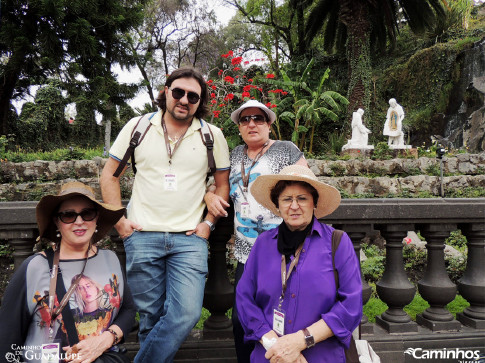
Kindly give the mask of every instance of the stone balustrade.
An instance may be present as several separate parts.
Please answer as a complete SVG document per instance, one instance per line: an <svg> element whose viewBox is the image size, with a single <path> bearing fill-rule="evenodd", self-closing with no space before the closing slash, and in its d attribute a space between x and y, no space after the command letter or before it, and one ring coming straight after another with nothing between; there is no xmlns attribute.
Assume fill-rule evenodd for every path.
<svg viewBox="0 0 485 363"><path fill-rule="evenodd" d="M485 199L345 199L337 210L322 221L346 231L352 239L356 253L360 254L360 243L365 236L379 232L385 238L386 258L385 272L376 287L379 298L387 304L388 309L376 319L376 324L371 324L364 318L362 322L362 333L367 334L368 341L385 344L393 335L400 334L398 351L402 357L406 342L416 337L413 344L421 344L423 334L431 334L436 347L454 347L453 335L461 342L459 346L484 349L485 326ZM206 286L204 305L211 313L211 317L206 321L204 335L215 337L230 335L231 324L225 313L233 304L233 288L227 276L226 263L226 244L233 232L232 216L220 220L210 239L209 275ZM0 202L0 240L6 240L14 249L15 267L31 254L37 233L35 222L35 202ZM426 271L416 287L409 281L405 273L402 253L403 245L402 241L409 231L420 231L427 241L428 257ZM466 271L456 287L450 280L445 270L444 257L444 240L458 227L468 239L468 257ZM417 290L428 303L430 307L413 319L402 309L413 300ZM458 292L470 303L469 307L457 315L457 321L445 306L453 300ZM113 232L112 240L117 244L117 251L123 261L124 254L121 241ZM368 301L371 291L367 283L363 280L363 295L364 303ZM436 332L451 334L441 341L434 336ZM389 351L381 353L389 358L393 357Z"/></svg>

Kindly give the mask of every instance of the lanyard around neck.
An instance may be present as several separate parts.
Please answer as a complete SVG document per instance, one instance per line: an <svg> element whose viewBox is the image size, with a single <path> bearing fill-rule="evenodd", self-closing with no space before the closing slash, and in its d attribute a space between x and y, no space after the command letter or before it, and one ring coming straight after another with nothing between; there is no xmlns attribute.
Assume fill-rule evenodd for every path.
<svg viewBox="0 0 485 363"><path fill-rule="evenodd" d="M248 188L251 170L253 167L259 160L262 156L264 150L269 143L268 139L263 145L261 149L258 154L257 154L250 167L249 168L247 176L245 172L244 161L244 157L241 161L241 176L244 188L244 191L247 192L247 188ZM247 144L244 148L245 154L247 157L248 155L248 149Z"/></svg>
<svg viewBox="0 0 485 363"><path fill-rule="evenodd" d="M59 247L54 254L54 260L50 279L49 294L49 312L51 316L50 323L50 337L52 338L53 329L52 328L55 320L59 315L67 304L70 297L74 291L83 275L87 262L88 258L89 248L88 249L82 270L76 279L71 285L59 304L59 305L54 311L54 305L56 293L55 294L56 288L58 271L59 267L60 255Z"/></svg>
<svg viewBox="0 0 485 363"><path fill-rule="evenodd" d="M279 309L281 309L281 304L282 304L287 287L287 282L294 268L297 264L299 260L301 251L303 247L303 242L296 251L294 259L291 262L287 273L286 268L286 260L285 255L282 255L281 262L281 274L282 288L282 292L279 301Z"/></svg>
<svg viewBox="0 0 485 363"><path fill-rule="evenodd" d="M173 164L172 163L172 158L175 153L175 152L183 139L188 129L188 127L177 141L174 146L173 152L170 145L170 141L169 141L167 128L163 118L162 116L161 124L164 132L164 136L167 153L169 157L169 165Z"/></svg>

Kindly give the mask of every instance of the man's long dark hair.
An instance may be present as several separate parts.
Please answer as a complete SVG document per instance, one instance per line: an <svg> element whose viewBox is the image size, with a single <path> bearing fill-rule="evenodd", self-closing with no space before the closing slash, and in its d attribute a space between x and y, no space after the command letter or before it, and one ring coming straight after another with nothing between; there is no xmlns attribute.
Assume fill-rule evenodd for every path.
<svg viewBox="0 0 485 363"><path fill-rule="evenodd" d="M202 118L207 115L208 111L208 105L207 107L208 97L208 92L206 83L204 79L200 73L195 69L191 67L182 67L172 72L169 76L166 81L165 86L170 87L173 82L177 79L182 78L193 78L198 81L201 88L200 102L197 110L194 115L194 116L198 118ZM161 90L155 102L162 111L166 111L166 96L164 90Z"/></svg>

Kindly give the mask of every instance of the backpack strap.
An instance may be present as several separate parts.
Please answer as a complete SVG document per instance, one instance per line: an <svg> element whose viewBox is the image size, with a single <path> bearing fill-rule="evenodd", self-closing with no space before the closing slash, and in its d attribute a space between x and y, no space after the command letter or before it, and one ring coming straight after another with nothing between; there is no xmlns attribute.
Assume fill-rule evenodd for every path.
<svg viewBox="0 0 485 363"><path fill-rule="evenodd" d="M201 128L199 129L202 141L207 148L208 166L210 170L209 172L209 176L213 175L216 171L216 165L213 153L214 143L214 138L211 130L207 122L201 119Z"/></svg>
<svg viewBox="0 0 485 363"><path fill-rule="evenodd" d="M146 134L151 126L150 120L157 113L155 112L151 114L146 114L140 117L131 133L132 138L131 139L128 147L123 158L120 162L116 170L113 175L115 177L119 177L121 173L127 164L129 159L131 158L133 171L136 175L135 157L134 153L135 149L141 142L144 138Z"/></svg>

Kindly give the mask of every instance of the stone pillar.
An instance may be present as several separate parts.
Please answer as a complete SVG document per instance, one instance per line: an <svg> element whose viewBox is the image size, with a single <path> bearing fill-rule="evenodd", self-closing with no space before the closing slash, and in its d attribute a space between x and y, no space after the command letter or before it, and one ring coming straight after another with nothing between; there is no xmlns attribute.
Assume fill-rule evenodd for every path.
<svg viewBox="0 0 485 363"><path fill-rule="evenodd" d="M386 260L385 271L381 280L377 282L376 287L377 293L382 301L383 301L390 307L382 315L376 317L376 323L390 333L395 333L418 332L418 325L411 321L410 316L402 309L413 300L415 293L415 287L408 279L404 269L403 257L402 252L403 247L402 240L407 235L407 231L414 230L414 224L396 224L375 225L375 227L381 231L381 235L386 239Z"/></svg>
<svg viewBox="0 0 485 363"><path fill-rule="evenodd" d="M17 269L21 265L23 261L34 253L33 248L36 242L36 237L39 235L36 229L25 228L27 229L16 228L13 225L12 229L5 231L1 231L0 234L1 239L6 239L13 248L14 268Z"/></svg>
<svg viewBox="0 0 485 363"><path fill-rule="evenodd" d="M203 333L205 338L226 338L232 336L232 321L225 315L228 309L233 306L234 294L234 287L230 282L227 275L226 258L226 245L233 233L233 208L232 204L227 210L230 216L219 219L215 229L211 234L209 238L210 249L208 278L206 283L204 297L203 305L212 315L205 321Z"/></svg>
<svg viewBox="0 0 485 363"><path fill-rule="evenodd" d="M346 224L340 225L334 225L334 227L344 230L349 236L353 244L355 252L357 256L360 265L360 259L361 243L362 239L366 236L366 230L370 230L370 226L360 225L352 224L354 225ZM362 294L363 306L368 302L370 298L372 293L372 289L365 280L361 272L362 290ZM368 320L367 316L363 314L361 321L361 333L369 334L373 333L373 325L367 324Z"/></svg>
<svg viewBox="0 0 485 363"><path fill-rule="evenodd" d="M463 324L478 329L485 329L485 237L485 223L475 223L473 224L460 225L463 234L467 237L468 243L468 255L466 272L458 282L458 289L460 293L470 304L462 313L457 314L457 319Z"/></svg>
<svg viewBox="0 0 485 363"><path fill-rule="evenodd" d="M450 232L457 229L456 224L427 224L418 226L420 232L425 238L427 242L427 266L426 271L423 277L418 283L418 289L421 295L430 305L423 313L417 315L416 320L419 324L424 326L433 331L460 330L461 325L446 308L447 304L454 300L457 290L456 286L449 278L446 269L444 259L444 241L449 236Z"/></svg>

